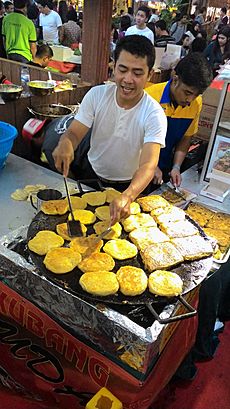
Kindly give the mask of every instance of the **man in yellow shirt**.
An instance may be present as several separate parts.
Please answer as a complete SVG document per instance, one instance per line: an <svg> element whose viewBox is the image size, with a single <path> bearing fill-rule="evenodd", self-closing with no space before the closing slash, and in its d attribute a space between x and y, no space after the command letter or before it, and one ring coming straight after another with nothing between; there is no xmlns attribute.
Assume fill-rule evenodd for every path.
<svg viewBox="0 0 230 409"><path fill-rule="evenodd" d="M167 117L168 123L165 148L161 149L159 161L154 176L153 183L157 184L161 184L163 180L167 180L169 172L173 185L178 186L181 184L181 176L180 169L187 153L190 145L191 138L197 133L199 117L202 106L202 99L201 95L210 84L212 80L212 73L208 65L206 60L201 53L190 53L185 58L181 59L173 71L171 80L165 83L154 84L144 90L160 103Z"/></svg>

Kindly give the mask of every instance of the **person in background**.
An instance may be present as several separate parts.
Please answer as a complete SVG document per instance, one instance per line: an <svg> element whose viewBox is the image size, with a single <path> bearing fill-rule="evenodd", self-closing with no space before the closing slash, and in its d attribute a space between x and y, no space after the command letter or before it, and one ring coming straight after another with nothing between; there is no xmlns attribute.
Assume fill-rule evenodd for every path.
<svg viewBox="0 0 230 409"><path fill-rule="evenodd" d="M174 22L171 27L170 30L170 34L175 40L176 44L179 44L180 40L181 41L183 34L185 34L187 30L188 20L188 16L186 15L182 15L182 13L179 17L179 20Z"/></svg>
<svg viewBox="0 0 230 409"><path fill-rule="evenodd" d="M168 119L168 123L165 148L161 149L160 156L153 180L153 183L158 185L169 180L169 175L173 186L180 186L182 180L181 173L181 167L190 146L191 138L197 133L199 117L202 106L202 99L201 95L210 84L212 80L212 72L205 58L199 53L189 53L187 56L180 60L173 71L171 80L165 83L154 84L146 88L146 92L157 101L161 104Z"/></svg>
<svg viewBox="0 0 230 409"><path fill-rule="evenodd" d="M37 51L35 56L32 61L30 61L29 65L36 66L36 67L45 68L47 67L49 62L52 58L53 57L53 53L52 49L49 45L43 44L39 46L37 46Z"/></svg>
<svg viewBox="0 0 230 409"><path fill-rule="evenodd" d="M3 1L0 1L0 58L6 58L6 54L3 41L2 32L2 25L5 12L5 9Z"/></svg>
<svg viewBox="0 0 230 409"><path fill-rule="evenodd" d="M60 29L59 35L60 41L61 44L70 48L72 44L79 43L81 39L81 29L79 25L77 23L77 15L76 11L73 9L67 12L67 22L62 25Z"/></svg>
<svg viewBox="0 0 230 409"><path fill-rule="evenodd" d="M210 21L206 21L206 17L207 9L206 7L201 7L199 14L196 16L194 21L199 23L200 25L200 26L204 27L210 24L212 22Z"/></svg>
<svg viewBox="0 0 230 409"><path fill-rule="evenodd" d="M181 45L181 58L183 58L187 55L188 55L190 48L190 46L191 42L190 37L187 33L183 34L181 41L180 40L179 45Z"/></svg>
<svg viewBox="0 0 230 409"><path fill-rule="evenodd" d="M200 26L199 22L195 21L194 21L190 24L188 24L188 30L192 33L195 38L196 38L200 31L201 26Z"/></svg>
<svg viewBox="0 0 230 409"><path fill-rule="evenodd" d="M96 86L90 89L83 99L79 110L68 129L61 137L52 133L46 136L43 146L43 150L52 168L57 169L67 177L70 168L77 179L99 179L104 186L109 186L122 191L121 197L112 202L110 209L111 217L111 224L130 214L130 205L141 192L146 188L153 177L159 157L160 148L164 145L167 123L163 110L158 103L144 92L143 88L151 76L155 58L153 46L149 39L138 35L132 35L124 37L117 42L115 53L115 68L114 73L115 83ZM91 129L91 135L87 138L86 134Z"/></svg>
<svg viewBox="0 0 230 409"><path fill-rule="evenodd" d="M123 15L120 20L119 30L118 35L118 39L119 39L125 36L125 34L127 30L131 25L131 21L129 15L127 14L125 15Z"/></svg>
<svg viewBox="0 0 230 409"><path fill-rule="evenodd" d="M158 20L155 24L155 32L156 36L155 41L155 46L158 47L162 47L166 48L168 43L171 44L175 44L175 40L171 35L170 37L169 33L166 28L167 28L166 23L164 20Z"/></svg>
<svg viewBox="0 0 230 409"><path fill-rule="evenodd" d="M157 14L157 10L155 9L151 9L150 13L150 17L149 18L148 23L152 22L155 23L159 20L159 15Z"/></svg>
<svg viewBox="0 0 230 409"><path fill-rule="evenodd" d="M14 11L3 18L2 31L4 45L8 59L24 63L27 63L32 60L35 56L37 48L36 45L37 36L35 27L32 21L26 17L27 11L26 0L14 0Z"/></svg>
<svg viewBox="0 0 230 409"><path fill-rule="evenodd" d="M12 13L14 10L14 4L10 1L6 1L4 2L5 10L6 14Z"/></svg>
<svg viewBox="0 0 230 409"><path fill-rule="evenodd" d="M129 16L131 24L131 25L135 25L135 19L133 11L133 8L132 7L128 7L128 12L124 15Z"/></svg>
<svg viewBox="0 0 230 409"><path fill-rule="evenodd" d="M220 13L220 25L223 26L227 25L229 20L228 16L227 15L227 9L226 7L222 7Z"/></svg>
<svg viewBox="0 0 230 409"><path fill-rule="evenodd" d="M59 3L58 12L61 18L62 22L62 24L66 23L68 21L67 18L68 8L67 4L65 0L61 0Z"/></svg>
<svg viewBox="0 0 230 409"><path fill-rule="evenodd" d="M60 28L62 24L61 18L57 12L52 9L53 7L52 2L49 0L39 0L37 3L38 8L40 12L39 21L39 26L41 27L42 31L43 40L49 43L58 44L59 40L59 34Z"/></svg>
<svg viewBox="0 0 230 409"><path fill-rule="evenodd" d="M203 52L205 49L207 44L206 40L202 37L196 37L191 44L191 50L189 51L194 52L199 52L203 53Z"/></svg>
<svg viewBox="0 0 230 409"><path fill-rule="evenodd" d="M32 20L35 26L37 34L37 37L39 34L39 11L37 5L34 3L30 3L27 8L27 17L31 20ZM41 39L38 37L37 40Z"/></svg>
<svg viewBox="0 0 230 409"><path fill-rule="evenodd" d="M131 35L141 35L147 37L154 45L154 35L152 31L147 27L146 23L148 20L150 12L149 8L145 6L142 6L138 8L137 13L135 19L136 24L128 28L125 34L126 36Z"/></svg>
<svg viewBox="0 0 230 409"><path fill-rule="evenodd" d="M206 48L203 53L203 54L212 68L214 76L218 74L217 70L218 71L220 64L222 64L223 59L223 55L230 50L230 28L229 26L225 26L221 29L220 29L215 40L210 43Z"/></svg>

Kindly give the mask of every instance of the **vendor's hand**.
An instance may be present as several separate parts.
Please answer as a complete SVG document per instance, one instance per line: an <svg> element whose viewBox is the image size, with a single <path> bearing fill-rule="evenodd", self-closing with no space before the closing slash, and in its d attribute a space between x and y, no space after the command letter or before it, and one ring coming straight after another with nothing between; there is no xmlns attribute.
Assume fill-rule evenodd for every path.
<svg viewBox="0 0 230 409"><path fill-rule="evenodd" d="M177 169L172 169L170 173L170 180L173 186L178 187L181 185L182 178L181 175L180 171Z"/></svg>
<svg viewBox="0 0 230 409"><path fill-rule="evenodd" d="M154 175L153 182L154 184L158 184L158 185L162 184L163 180L162 177L162 175L163 177L162 172L159 167L156 167Z"/></svg>
<svg viewBox="0 0 230 409"><path fill-rule="evenodd" d="M118 198L117 198L111 202L110 207L110 213L111 221L111 225L113 225L117 222L118 222L122 219L127 218L130 214L130 206L131 202L132 202L130 197L124 193Z"/></svg>
<svg viewBox="0 0 230 409"><path fill-rule="evenodd" d="M63 173L64 176L67 177L69 172L69 167L74 158L74 150L71 141L66 138L61 140L53 152L53 156L55 164L55 166L59 172Z"/></svg>

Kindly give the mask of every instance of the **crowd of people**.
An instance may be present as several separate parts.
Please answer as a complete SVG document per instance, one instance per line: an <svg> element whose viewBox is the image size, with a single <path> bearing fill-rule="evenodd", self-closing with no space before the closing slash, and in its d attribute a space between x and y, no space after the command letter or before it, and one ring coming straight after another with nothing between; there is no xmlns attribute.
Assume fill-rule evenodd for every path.
<svg viewBox="0 0 230 409"><path fill-rule="evenodd" d="M188 15L183 13L177 14L169 25L157 10L151 10L145 6L140 6L134 19L132 19L133 15L132 11L129 7L128 13L123 13L120 17L120 21L117 38L131 34L139 34L144 35L152 41L155 47L162 47L167 48L167 44L176 44L181 46L181 58L192 52L198 52L202 53L208 61L213 71L214 77L216 74L220 65L230 58L230 30L229 19L226 7L221 7L219 18L212 20L207 15L207 10L204 6L198 11L196 15Z"/></svg>
<svg viewBox="0 0 230 409"><path fill-rule="evenodd" d="M35 3L28 0L14 0L14 2L8 1L0 1L0 57L5 58L24 63L28 63L34 60L38 49L37 44L41 43L50 44L61 44L70 47L78 44L81 40L82 13L77 13L72 5L67 5L66 0L61 0L57 6L52 0L39 0ZM46 56L52 59L50 49L47 48L48 52ZM46 49L43 46L43 51Z"/></svg>

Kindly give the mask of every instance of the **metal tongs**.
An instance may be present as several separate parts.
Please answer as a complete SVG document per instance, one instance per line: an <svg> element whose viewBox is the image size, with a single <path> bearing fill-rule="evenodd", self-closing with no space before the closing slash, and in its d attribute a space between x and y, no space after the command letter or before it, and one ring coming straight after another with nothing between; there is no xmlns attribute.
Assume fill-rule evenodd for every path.
<svg viewBox="0 0 230 409"><path fill-rule="evenodd" d="M71 201L66 178L67 177L63 176L64 180L65 187L70 211L72 220L67 220L67 225L68 233L70 237L79 237L83 236L83 234L80 221L74 219L74 216Z"/></svg>

